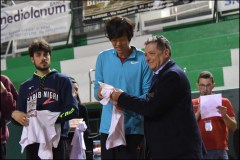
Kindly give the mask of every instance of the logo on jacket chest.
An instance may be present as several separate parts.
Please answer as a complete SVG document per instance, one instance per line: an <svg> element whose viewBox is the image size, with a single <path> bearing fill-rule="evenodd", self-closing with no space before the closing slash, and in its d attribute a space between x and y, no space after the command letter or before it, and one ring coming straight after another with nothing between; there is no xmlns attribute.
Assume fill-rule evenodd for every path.
<svg viewBox="0 0 240 160"><path fill-rule="evenodd" d="M38 92L32 93L27 99L27 101L31 101L31 100L35 99L39 98L37 99L44 98L48 98L48 100L45 100L48 102L43 102L47 104L52 102L55 101L53 100L58 101L58 94L54 92L50 91L42 91L44 92L38 91Z"/></svg>

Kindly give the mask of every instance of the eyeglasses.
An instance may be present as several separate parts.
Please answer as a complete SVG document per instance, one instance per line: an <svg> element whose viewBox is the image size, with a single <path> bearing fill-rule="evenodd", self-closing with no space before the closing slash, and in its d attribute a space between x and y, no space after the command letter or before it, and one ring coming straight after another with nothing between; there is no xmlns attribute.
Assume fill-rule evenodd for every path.
<svg viewBox="0 0 240 160"><path fill-rule="evenodd" d="M209 89L212 87L212 84L206 84L208 85L200 84L199 83L199 88L202 89L206 89L204 88Z"/></svg>

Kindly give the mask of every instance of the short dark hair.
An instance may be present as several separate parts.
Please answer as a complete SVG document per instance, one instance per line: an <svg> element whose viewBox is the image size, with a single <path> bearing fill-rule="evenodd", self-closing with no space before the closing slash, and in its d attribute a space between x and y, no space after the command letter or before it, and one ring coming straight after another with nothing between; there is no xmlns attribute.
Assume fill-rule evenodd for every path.
<svg viewBox="0 0 240 160"><path fill-rule="evenodd" d="M128 37L129 42L130 42L133 36L134 30L134 25L133 23L129 18L117 16L113 16L115 17L110 17L112 18L108 20L106 24L106 35L109 39L111 41L112 39L121 37L125 35Z"/></svg>
<svg viewBox="0 0 240 160"><path fill-rule="evenodd" d="M77 81L72 77L69 77L69 78L73 85L75 83L78 85ZM77 93L76 99L80 105L82 103L80 98L78 94Z"/></svg>
<svg viewBox="0 0 240 160"><path fill-rule="evenodd" d="M51 56L52 48L48 42L44 39L40 38L41 39L37 39L33 40L28 49L29 52L29 56L32 57L33 57L34 53L34 52L39 51L43 51L47 53L48 51Z"/></svg>
<svg viewBox="0 0 240 160"><path fill-rule="evenodd" d="M157 45L158 49L163 50L166 48L168 48L170 52L170 57L171 55L171 50L170 41L169 43L168 39L161 35L159 36L154 36L156 35L149 37L145 43L145 45L147 45L151 43L157 43Z"/></svg>
<svg viewBox="0 0 240 160"><path fill-rule="evenodd" d="M202 78L207 79L211 79L213 84L214 82L213 74L211 72L207 71L203 71L199 73L197 82L199 83L199 79Z"/></svg>

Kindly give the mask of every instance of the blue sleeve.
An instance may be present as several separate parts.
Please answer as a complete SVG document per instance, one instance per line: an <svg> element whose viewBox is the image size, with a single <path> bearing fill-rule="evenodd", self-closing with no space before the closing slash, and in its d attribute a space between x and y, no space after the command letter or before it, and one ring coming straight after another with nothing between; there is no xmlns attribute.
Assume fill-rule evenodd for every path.
<svg viewBox="0 0 240 160"><path fill-rule="evenodd" d="M97 59L95 67L95 74L94 89L94 96L96 100L100 101L99 97L98 96L98 92L99 86L98 82L104 82L103 75L102 70L103 72L102 66L103 68L102 64L102 60L101 55L100 53L97 58Z"/></svg>

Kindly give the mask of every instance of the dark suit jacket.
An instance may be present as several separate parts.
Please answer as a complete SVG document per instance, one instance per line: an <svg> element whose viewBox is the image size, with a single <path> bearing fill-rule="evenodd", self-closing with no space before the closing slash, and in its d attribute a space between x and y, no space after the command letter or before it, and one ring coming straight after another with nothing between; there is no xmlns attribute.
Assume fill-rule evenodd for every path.
<svg viewBox="0 0 240 160"><path fill-rule="evenodd" d="M118 105L122 107L144 115L146 144L149 150L149 154L151 158L156 159L166 158L177 159L175 158L184 159L188 158L195 159L201 159L205 148L203 144L198 126L194 114L192 103L190 84L184 72L171 59L159 73L156 79L151 86L146 100L131 96L125 93L125 92L121 94L118 100Z"/></svg>

